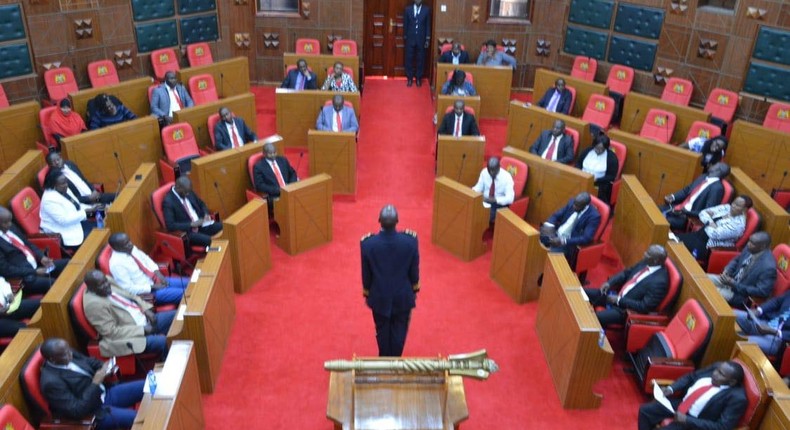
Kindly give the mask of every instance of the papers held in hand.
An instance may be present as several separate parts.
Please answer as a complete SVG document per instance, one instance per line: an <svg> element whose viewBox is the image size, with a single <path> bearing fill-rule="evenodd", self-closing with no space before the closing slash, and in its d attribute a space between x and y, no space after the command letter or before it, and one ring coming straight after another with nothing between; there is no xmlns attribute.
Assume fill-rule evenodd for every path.
<svg viewBox="0 0 790 430"><path fill-rule="evenodd" d="M661 388L657 382L653 379L653 391L654 399L668 409L670 412L675 413L675 411L670 401L664 394Z"/></svg>
<svg viewBox="0 0 790 430"><path fill-rule="evenodd" d="M6 314L10 314L16 311L20 306L22 299L22 288L14 295L10 284L1 278L0 287L0 309L4 309Z"/></svg>
<svg viewBox="0 0 790 430"><path fill-rule="evenodd" d="M211 225L215 223L214 219L210 218L205 218L201 226L202 227L206 227Z"/></svg>

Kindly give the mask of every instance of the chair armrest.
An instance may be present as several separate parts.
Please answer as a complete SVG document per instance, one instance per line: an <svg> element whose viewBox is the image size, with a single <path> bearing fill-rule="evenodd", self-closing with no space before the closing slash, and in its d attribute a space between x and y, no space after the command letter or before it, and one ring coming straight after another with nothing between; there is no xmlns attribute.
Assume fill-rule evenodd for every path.
<svg viewBox="0 0 790 430"><path fill-rule="evenodd" d="M510 206L509 209L519 216L522 220L526 215L529 203L529 197L520 197L513 202Z"/></svg>
<svg viewBox="0 0 790 430"><path fill-rule="evenodd" d="M648 357L648 362L650 366L663 366L670 367L689 366L693 367L694 363L690 360L679 359L667 357Z"/></svg>
<svg viewBox="0 0 790 430"><path fill-rule="evenodd" d="M695 369L694 364L689 360L682 360L678 359L661 357L662 358L649 357L643 388L646 393L652 393L652 385L651 381L654 379L677 379Z"/></svg>
<svg viewBox="0 0 790 430"><path fill-rule="evenodd" d="M725 266L737 255L737 251L730 251L722 249L717 248L715 249L711 249L709 258L708 260L707 273L715 274L719 274L723 271Z"/></svg>
<svg viewBox="0 0 790 430"><path fill-rule="evenodd" d="M61 238L60 234L46 234L40 233L33 235L27 237L29 241L40 249L45 250L49 257L53 259L58 259L62 258L61 247L60 248Z"/></svg>
<svg viewBox="0 0 790 430"><path fill-rule="evenodd" d="M162 175L162 183L166 183L175 181L176 174L175 173L175 169L173 165L169 161L165 159L160 159L159 162L160 171Z"/></svg>
<svg viewBox="0 0 790 430"><path fill-rule="evenodd" d="M599 243L591 244L577 247L578 251L576 259L576 264L574 270L575 273L580 273L588 271L598 265L602 256L605 247L605 243L601 242Z"/></svg>
<svg viewBox="0 0 790 430"><path fill-rule="evenodd" d="M185 259L186 251L186 234L183 232L161 232L155 232L156 246L161 254L175 260L181 260Z"/></svg>
<svg viewBox="0 0 790 430"><path fill-rule="evenodd" d="M663 314L656 312L643 313L638 313L629 310L627 313L628 314L627 319L629 321L633 321L638 324L643 324L647 325L651 323L656 323L660 324L664 326L668 325L670 319L668 315Z"/></svg>
<svg viewBox="0 0 790 430"><path fill-rule="evenodd" d="M663 330L665 326L655 321L626 320L626 350L631 353L635 353L646 345L651 337L655 334Z"/></svg>

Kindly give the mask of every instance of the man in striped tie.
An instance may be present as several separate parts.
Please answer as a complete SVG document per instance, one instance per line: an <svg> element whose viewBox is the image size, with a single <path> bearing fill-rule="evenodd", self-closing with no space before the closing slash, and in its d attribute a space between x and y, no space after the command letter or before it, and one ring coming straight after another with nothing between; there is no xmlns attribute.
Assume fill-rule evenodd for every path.
<svg viewBox="0 0 790 430"><path fill-rule="evenodd" d="M639 407L638 430L652 430L666 418L674 418L673 422L659 428L664 430L699 429L714 429L729 430L734 429L744 414L748 403L742 384L744 376L744 370L739 364L733 361L715 363L709 367L686 374L669 386L662 388L663 396L670 397L686 391L683 397L668 398L673 410L654 400Z"/></svg>

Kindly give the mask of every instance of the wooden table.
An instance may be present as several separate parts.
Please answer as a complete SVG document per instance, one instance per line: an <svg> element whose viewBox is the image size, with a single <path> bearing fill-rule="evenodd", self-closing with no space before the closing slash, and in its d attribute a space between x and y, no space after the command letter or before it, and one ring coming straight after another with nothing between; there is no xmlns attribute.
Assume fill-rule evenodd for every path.
<svg viewBox="0 0 790 430"><path fill-rule="evenodd" d="M652 244L665 244L668 238L669 223L634 175L623 175L621 188L615 213L611 235L611 242L617 250L624 265L629 267L641 259L646 249Z"/></svg>
<svg viewBox="0 0 790 430"><path fill-rule="evenodd" d="M291 255L295 255L321 245L331 242L333 237L333 221L332 198L333 180L329 175L323 173L282 187L280 197L274 205L275 218L280 227L280 235L277 239L277 245Z"/></svg>
<svg viewBox="0 0 790 430"><path fill-rule="evenodd" d="M269 232L269 220L266 199L254 199L243 206L223 221L223 229L221 238L229 242L233 272L234 292L239 293L244 293L263 277L272 267Z"/></svg>
<svg viewBox="0 0 790 430"><path fill-rule="evenodd" d="M497 210L490 270L490 276L515 302L519 304L538 299L540 291L538 281L543 272L548 251L541 245L539 232L509 209Z"/></svg>
<svg viewBox="0 0 790 430"><path fill-rule="evenodd" d="M333 184L333 194L356 196L357 184L357 141L355 132L340 132L308 130L308 153L310 154L309 175L314 176L321 173L325 173L332 177Z"/></svg>
<svg viewBox="0 0 790 430"><path fill-rule="evenodd" d="M736 120L733 128L725 159L732 166L740 168L762 188L769 193L776 189L785 189L790 188L790 179L788 175L790 171L790 134L764 127L760 125L740 120Z"/></svg>
<svg viewBox="0 0 790 430"><path fill-rule="evenodd" d="M107 227L114 233L126 233L134 244L146 253L153 250L156 241L153 233L158 231L158 222L152 207L151 198L152 193L159 187L158 170L154 163L143 163L134 173L109 207L106 212Z"/></svg>
<svg viewBox="0 0 790 430"><path fill-rule="evenodd" d="M699 109L670 103L657 98L631 91L626 95L621 120L621 130L635 134L639 134L647 114L649 110L655 108L675 113L677 120L673 135L669 142L681 143L684 142L693 122L697 121L708 122L710 114Z"/></svg>
<svg viewBox="0 0 790 430"><path fill-rule="evenodd" d="M10 209L10 200L24 188L29 186L35 190L40 190L40 187L37 176L39 172L46 164L40 150L29 150L22 155L0 175L0 205Z"/></svg>
<svg viewBox="0 0 790 430"><path fill-rule="evenodd" d="M36 142L44 142L39 125L39 117L40 105L34 101L10 105L0 111L0 171L7 169L21 156L29 150L36 149Z"/></svg>
<svg viewBox="0 0 790 430"><path fill-rule="evenodd" d="M474 186L477 182L481 171L484 165L485 144L486 140L484 136L467 136L457 137L446 135L439 135L437 146L437 164L436 177L440 177L445 176L469 187Z"/></svg>
<svg viewBox="0 0 790 430"><path fill-rule="evenodd" d="M589 123L578 118L558 113L551 112L536 106L526 106L520 101L511 101L506 140L507 146L525 151L529 151L530 146L537 140L542 131L552 129L556 120L563 120L568 128L576 130L579 134L579 148L575 156L583 150L591 145L591 137Z"/></svg>
<svg viewBox="0 0 790 430"><path fill-rule="evenodd" d="M455 65L448 63L436 63L436 75L434 83L435 89L434 94L437 98L446 79L447 73L459 69L472 74L475 88L481 100L480 110L477 114L477 118L507 118L509 106L513 72L509 66L480 66L469 64Z"/></svg>
<svg viewBox="0 0 790 430"><path fill-rule="evenodd" d="M250 85L248 59L245 55L225 60L217 61L211 64L182 69L176 72L177 78L182 84L188 88L188 84L189 78L201 74L209 74L213 76L219 98L225 98L250 92Z"/></svg>
<svg viewBox="0 0 790 430"><path fill-rule="evenodd" d="M0 404L11 404L30 422L35 422L28 406L22 390L19 376L20 376L23 366L31 355L37 350L44 339L40 330L28 328L29 329L21 329L0 356Z"/></svg>
<svg viewBox="0 0 790 430"><path fill-rule="evenodd" d="M465 261L470 261L482 255L486 249L482 236L488 226L490 209L483 206L482 195L469 187L443 176L435 179L434 193L431 242Z"/></svg>

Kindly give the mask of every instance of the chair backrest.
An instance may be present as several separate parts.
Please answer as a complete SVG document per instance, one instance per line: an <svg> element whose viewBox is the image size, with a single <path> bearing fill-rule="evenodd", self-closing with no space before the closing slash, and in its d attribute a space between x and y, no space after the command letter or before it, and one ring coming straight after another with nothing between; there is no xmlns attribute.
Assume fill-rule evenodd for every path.
<svg viewBox="0 0 790 430"><path fill-rule="evenodd" d="M737 426L739 428L751 428L750 424L762 402L764 396L756 378L745 363L738 358L734 358L733 361L742 367L744 376L742 385L747 399L747 406ZM765 397L767 398L767 393Z"/></svg>
<svg viewBox="0 0 790 430"><path fill-rule="evenodd" d="M0 84L0 108L9 107L10 105L5 91L2 84Z"/></svg>
<svg viewBox="0 0 790 430"><path fill-rule="evenodd" d="M721 128L713 124L707 122L701 121L694 121L689 129L688 133L685 140L687 142L695 138L700 138L709 139L721 135Z"/></svg>
<svg viewBox="0 0 790 430"><path fill-rule="evenodd" d="M610 206L605 202L595 196L591 196L591 203L596 209L599 213L601 217L601 221L594 235L593 239L593 243L599 242L601 238L606 226L608 223L611 212Z"/></svg>
<svg viewBox="0 0 790 430"><path fill-rule="evenodd" d="M198 145L190 124L185 122L172 124L163 128L161 132L162 143L166 159L172 163L188 157L199 156Z"/></svg>
<svg viewBox="0 0 790 430"><path fill-rule="evenodd" d="M597 70L598 64L595 58L580 56L576 56L573 65L571 72L571 76L589 81L594 81Z"/></svg>
<svg viewBox="0 0 790 430"><path fill-rule="evenodd" d="M51 116L55 110L60 108L57 106L47 106L49 107L42 108L39 112L39 122L44 139L46 144L51 147L57 147L58 143L53 136L50 126L51 120Z"/></svg>
<svg viewBox="0 0 790 430"><path fill-rule="evenodd" d="M24 188L11 199L10 204L14 219L26 235L36 234L40 232L40 217L39 213L40 207L40 199L38 195L30 186Z"/></svg>
<svg viewBox="0 0 790 430"><path fill-rule="evenodd" d="M709 113L713 116L729 124L733 119L738 106L739 97L737 93L727 90L719 88L716 88L712 90L704 107L704 111Z"/></svg>
<svg viewBox="0 0 790 430"><path fill-rule="evenodd" d="M257 152L249 157L247 161L247 165L248 173L250 181L254 189L254 165L265 156L262 152Z"/></svg>
<svg viewBox="0 0 790 430"><path fill-rule="evenodd" d="M615 103L612 98L598 94L592 94L584 111L582 118L585 121L590 122L604 129L608 129L611 122L615 107Z"/></svg>
<svg viewBox="0 0 790 430"><path fill-rule="evenodd" d="M691 81L680 78L669 78L662 93L661 100L667 101L667 102L683 106L688 106L690 102L693 92L693 85Z"/></svg>
<svg viewBox="0 0 790 430"><path fill-rule="evenodd" d="M777 271L777 276L774 288L774 296L780 296L790 288L790 245L784 243L776 246L773 251L773 255L776 261Z"/></svg>
<svg viewBox="0 0 790 430"><path fill-rule="evenodd" d="M199 74L189 78L188 85L190 94L196 106L219 100L219 99L213 75L209 74Z"/></svg>
<svg viewBox="0 0 790 430"><path fill-rule="evenodd" d="M566 127L565 132L565 134L569 135L572 139L573 143L574 159L577 155L578 157L579 151L578 152L579 147L580 137L578 130L572 128ZM574 161L569 162L572 164L573 162Z"/></svg>
<svg viewBox="0 0 790 430"><path fill-rule="evenodd" d="M569 116L572 113L575 105L576 97L576 90L573 86L566 85L566 89L571 93L571 99L569 107Z"/></svg>
<svg viewBox="0 0 790 430"><path fill-rule="evenodd" d="M213 60L212 53L208 44L204 42L201 42L188 45L186 49L187 53L187 57L190 67L213 64Z"/></svg>
<svg viewBox="0 0 790 430"><path fill-rule="evenodd" d="M106 244L100 251L96 258L96 267L106 275L110 275L110 258L113 251L110 245Z"/></svg>
<svg viewBox="0 0 790 430"><path fill-rule="evenodd" d="M467 81L471 84L474 84L474 78L472 73L467 71L463 71L465 72L465 81ZM452 70L448 70L447 73L447 77L446 81L448 82L451 81L454 71Z"/></svg>
<svg viewBox="0 0 790 430"><path fill-rule="evenodd" d="M151 52L151 62L155 77L159 81L163 81L166 72L171 71L176 71L180 70L180 66L178 60L175 50L170 48L156 50Z"/></svg>
<svg viewBox="0 0 790 430"><path fill-rule="evenodd" d="M712 327L710 319L704 309L696 299L689 299L681 307L664 330L658 334L662 339L670 354L669 358L673 358L685 360L691 358L708 340Z"/></svg>
<svg viewBox="0 0 790 430"><path fill-rule="evenodd" d="M210 139L212 146L212 148L216 148L216 145L214 131L216 125L220 120L219 113L214 113L208 116L207 123L207 127Z"/></svg>
<svg viewBox="0 0 790 430"><path fill-rule="evenodd" d="M84 309L84 295L87 291L87 287L85 283L82 283L76 290L69 303L69 310L75 329L80 333L78 333L85 341L96 341L99 337L98 333L86 316Z"/></svg>
<svg viewBox="0 0 790 430"><path fill-rule="evenodd" d="M677 119L676 115L672 112L660 109L654 108L648 111L641 129L639 135L643 137L665 143L670 143L675 127Z"/></svg>
<svg viewBox="0 0 790 430"><path fill-rule="evenodd" d="M790 133L790 104L776 102L771 104L764 119L763 126L769 128L788 133Z"/></svg>
<svg viewBox="0 0 790 430"><path fill-rule="evenodd" d="M464 105L464 112L471 115L475 115L475 111L472 107ZM446 108L445 113L446 114L452 112L454 109L454 107L455 106L451 105Z"/></svg>
<svg viewBox="0 0 790 430"><path fill-rule="evenodd" d="M50 169L49 165L45 165L37 174L37 179L40 187L43 191L44 184L44 181Z"/></svg>
<svg viewBox="0 0 790 430"><path fill-rule="evenodd" d="M629 93L632 87L634 79L634 71L631 67L620 65L613 65L607 77L606 85L609 87L609 91L623 95Z"/></svg>
<svg viewBox="0 0 790 430"><path fill-rule="evenodd" d="M721 179L722 184L724 191L720 205L731 202L734 196L734 192L735 192L734 188L730 182L725 179Z"/></svg>
<svg viewBox="0 0 790 430"><path fill-rule="evenodd" d="M357 43L353 40L342 39L334 42L333 45L333 56L358 56Z"/></svg>
<svg viewBox="0 0 790 430"><path fill-rule="evenodd" d="M620 178L626 160L627 152L627 147L623 144L619 142L610 140L610 150L613 151L618 160L618 169L616 178Z"/></svg>
<svg viewBox="0 0 790 430"><path fill-rule="evenodd" d="M440 55L441 55L451 50L452 48L452 43L445 43L441 45L440 50Z"/></svg>
<svg viewBox="0 0 790 430"><path fill-rule="evenodd" d="M169 182L164 184L158 188L152 193L151 198L151 205L158 222L163 230L166 229L163 213L163 201L166 194L170 191L174 184L174 182Z"/></svg>
<svg viewBox="0 0 790 430"><path fill-rule="evenodd" d="M504 52L504 46L502 45L496 45L496 51L503 52ZM485 44L484 43L481 47L481 52L486 52L487 48L487 45Z"/></svg>
<svg viewBox="0 0 790 430"><path fill-rule="evenodd" d="M673 305L679 294L683 281L682 275L673 261L669 257L664 261L664 266L667 270L669 279L667 293L656 309L657 312L662 313L666 313Z"/></svg>
<svg viewBox="0 0 790 430"><path fill-rule="evenodd" d="M46 71L44 77L46 87L51 101L53 105L63 99L67 98L69 93L78 91L78 86L72 70L66 66L52 69Z"/></svg>
<svg viewBox="0 0 790 430"><path fill-rule="evenodd" d="M528 179L528 174L529 168L527 164L520 160L509 157L502 157L500 160L500 167L512 175L514 182L514 194L518 197L522 195Z"/></svg>
<svg viewBox="0 0 790 430"><path fill-rule="evenodd" d="M744 232L740 238L735 242L735 247L738 251L742 251L746 245L750 236L757 231L760 226L761 218L758 212L753 208L749 208L746 213L746 220Z"/></svg>
<svg viewBox="0 0 790 430"><path fill-rule="evenodd" d="M349 74L353 81L354 79L355 81L353 70L349 67L344 65L343 69L344 73ZM333 75L334 67L330 67L328 68L327 69L327 76Z"/></svg>
<svg viewBox="0 0 790 430"><path fill-rule="evenodd" d="M351 101L345 100L344 101L344 106L348 107L353 109L354 107L353 103ZM329 106L333 105L333 100L330 99L330 100L325 101L324 106Z"/></svg>
<svg viewBox="0 0 790 430"><path fill-rule="evenodd" d="M21 414L15 407L10 404L4 404L0 409L0 428L11 430L36 430Z"/></svg>
<svg viewBox="0 0 790 430"><path fill-rule="evenodd" d="M91 83L92 88L99 88L111 85L117 84L120 82L118 74L114 64L111 60L101 60L89 63L87 67L89 79Z"/></svg>
<svg viewBox="0 0 790 430"><path fill-rule="evenodd" d="M300 38L296 40L295 52L298 54L313 55L317 55L321 54L320 42L316 39Z"/></svg>
<svg viewBox="0 0 790 430"><path fill-rule="evenodd" d="M20 375L20 381L21 387L28 404L34 410L36 415L50 418L51 414L48 403L41 390L40 381L41 369L45 362L45 360L39 349L36 349L27 360L22 369Z"/></svg>
<svg viewBox="0 0 790 430"><path fill-rule="evenodd" d="M150 85L147 90L149 104L151 103L152 99L152 95L154 91L157 87L161 85L161 84L156 83L151 85Z"/></svg>

